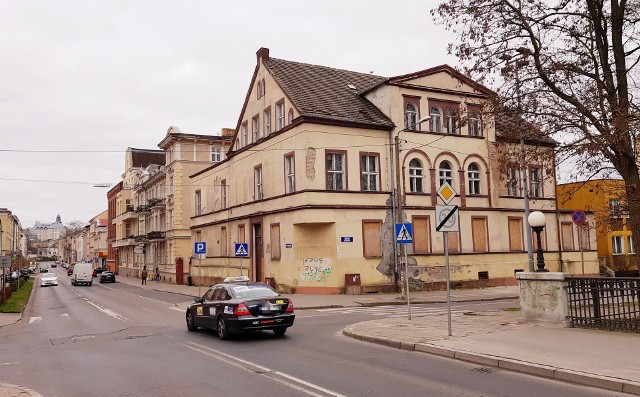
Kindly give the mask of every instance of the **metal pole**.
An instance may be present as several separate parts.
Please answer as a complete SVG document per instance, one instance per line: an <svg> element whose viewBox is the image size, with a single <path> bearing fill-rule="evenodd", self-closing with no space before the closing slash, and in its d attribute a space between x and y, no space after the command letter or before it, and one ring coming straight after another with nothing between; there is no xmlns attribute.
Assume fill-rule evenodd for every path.
<svg viewBox="0 0 640 397"><path fill-rule="evenodd" d="M394 142L393 135L393 131L391 131L389 137L390 146L389 149L390 178L391 182L391 216L392 220L391 225L392 231L397 218L396 212L397 192L395 178ZM397 243L393 243L393 259L394 267L393 271L394 281L394 285L399 283L400 268L399 270L398 250ZM400 281L400 286L402 285Z"/></svg>
<svg viewBox="0 0 640 397"><path fill-rule="evenodd" d="M241 255L240 260L240 272L241 272L240 276L244 275L243 274L243 269L242 258L243 258Z"/></svg>
<svg viewBox="0 0 640 397"><path fill-rule="evenodd" d="M198 254L199 260L198 273L199 279L201 278L201 255L203 254ZM198 285L198 295L199 297L202 296L201 293L201 284L200 280L199 280Z"/></svg>
<svg viewBox="0 0 640 397"><path fill-rule="evenodd" d="M406 290L407 307L408 313L408 319L411 320L411 316L410 297L409 281L408 266L408 258L406 244L403 244L404 255L405 267Z"/></svg>
<svg viewBox="0 0 640 397"><path fill-rule="evenodd" d="M450 285L450 278L449 263L448 240L448 232L445 231L443 235L444 235L445 264L446 270L446 275L447 297L447 305L448 327L448 336L452 336L451 315L451 308Z"/></svg>
<svg viewBox="0 0 640 397"><path fill-rule="evenodd" d="M530 272L534 272L533 251L532 236L531 232L531 228L528 224L528 218L530 214L529 202L528 181L528 171L526 166L524 144L524 137L520 141L522 158L523 178L523 192L524 200L525 222L523 222L526 230L527 246L529 269Z"/></svg>
<svg viewBox="0 0 640 397"><path fill-rule="evenodd" d="M578 237L580 249L581 257L582 270L582 274L585 275L584 259L584 255L582 239L583 238L582 233L582 228L585 226L583 225L578 225Z"/></svg>
<svg viewBox="0 0 640 397"><path fill-rule="evenodd" d="M397 186L394 186L396 193L396 203L397 207L396 212L397 219L396 222L400 224L404 223L403 222L402 205L402 196L400 186L400 180L401 180L399 160L400 151L399 146L399 136L396 134L394 142L394 150L395 154L394 159L396 163L395 166L395 171L396 175L395 179ZM408 300L408 292L404 291L403 295L407 296Z"/></svg>

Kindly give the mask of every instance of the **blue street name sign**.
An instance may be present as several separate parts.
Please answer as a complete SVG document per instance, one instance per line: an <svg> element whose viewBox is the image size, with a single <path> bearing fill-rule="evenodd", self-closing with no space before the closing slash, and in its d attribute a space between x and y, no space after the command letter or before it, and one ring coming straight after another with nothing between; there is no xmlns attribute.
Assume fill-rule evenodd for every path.
<svg viewBox="0 0 640 397"><path fill-rule="evenodd" d="M248 243L236 243L235 246L235 256L238 257L248 257Z"/></svg>
<svg viewBox="0 0 640 397"><path fill-rule="evenodd" d="M353 237L341 237L341 242L353 242Z"/></svg>

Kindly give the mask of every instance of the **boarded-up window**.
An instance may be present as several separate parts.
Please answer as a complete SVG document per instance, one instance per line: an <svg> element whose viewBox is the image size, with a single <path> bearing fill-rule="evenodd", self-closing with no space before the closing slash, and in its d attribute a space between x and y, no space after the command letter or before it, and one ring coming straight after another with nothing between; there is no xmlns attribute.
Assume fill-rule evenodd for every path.
<svg viewBox="0 0 640 397"><path fill-rule="evenodd" d="M584 250L589 250L590 248L590 239L589 226L585 224L578 227L578 232L581 240L580 241L581 248Z"/></svg>
<svg viewBox="0 0 640 397"><path fill-rule="evenodd" d="M382 256L381 237L381 221L363 221L363 253L365 258L374 258Z"/></svg>
<svg viewBox="0 0 640 397"><path fill-rule="evenodd" d="M459 253L460 251L459 234L459 232L449 232L447 233L448 237L448 252L451 253Z"/></svg>
<svg viewBox="0 0 640 397"><path fill-rule="evenodd" d="M532 246L533 250L537 250L538 248L537 239L537 235L532 229L531 233L532 241ZM541 233L541 242L543 250L546 250L546 227Z"/></svg>
<svg viewBox="0 0 640 397"><path fill-rule="evenodd" d="M246 243L245 236L245 226L243 225L238 225L238 243Z"/></svg>
<svg viewBox="0 0 640 397"><path fill-rule="evenodd" d="M487 234L487 218L477 218L473 217L472 220L472 228L473 248L474 252L487 252L488 248L487 241L488 243Z"/></svg>
<svg viewBox="0 0 640 397"><path fill-rule="evenodd" d="M431 252L430 220L428 216L424 217L412 217L413 229L413 246L415 254L427 254Z"/></svg>
<svg viewBox="0 0 640 397"><path fill-rule="evenodd" d="M271 248L271 259L281 259L280 234L280 224L271 224L270 240Z"/></svg>
<svg viewBox="0 0 640 397"><path fill-rule="evenodd" d="M228 239L227 232L227 228L225 227L221 227L220 248L220 256L228 256L228 248L227 243Z"/></svg>
<svg viewBox="0 0 640 397"><path fill-rule="evenodd" d="M574 250L573 233L573 224L566 222L561 223L562 245L563 250Z"/></svg>
<svg viewBox="0 0 640 397"><path fill-rule="evenodd" d="M523 251L522 225L522 218L508 218L509 240L509 247L511 251Z"/></svg>

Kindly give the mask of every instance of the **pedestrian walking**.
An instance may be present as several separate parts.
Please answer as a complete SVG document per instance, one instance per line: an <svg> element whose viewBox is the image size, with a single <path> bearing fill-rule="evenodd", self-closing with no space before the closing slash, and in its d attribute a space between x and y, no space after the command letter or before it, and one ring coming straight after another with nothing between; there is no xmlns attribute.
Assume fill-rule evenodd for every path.
<svg viewBox="0 0 640 397"><path fill-rule="evenodd" d="M147 277L148 277L148 273L146 269L147 268L144 268L141 274L142 281L142 285L146 285Z"/></svg>
<svg viewBox="0 0 640 397"><path fill-rule="evenodd" d="M159 270L157 267L155 270L155 278L156 282L159 282L160 278L160 275Z"/></svg>

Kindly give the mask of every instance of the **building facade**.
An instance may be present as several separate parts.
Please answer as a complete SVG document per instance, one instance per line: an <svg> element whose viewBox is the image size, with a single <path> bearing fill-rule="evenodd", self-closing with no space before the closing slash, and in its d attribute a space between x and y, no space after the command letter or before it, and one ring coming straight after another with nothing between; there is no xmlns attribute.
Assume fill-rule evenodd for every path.
<svg viewBox="0 0 640 397"><path fill-rule="evenodd" d="M26 252L24 250L24 238L19 218L6 208L0 208L0 256L11 255L19 253L26 256Z"/></svg>
<svg viewBox="0 0 640 397"><path fill-rule="evenodd" d="M629 212L627 207L624 181L611 179L598 179L587 181L563 184L558 184L558 206L562 209L574 211L579 209L593 213L595 224L583 231L583 234L595 235L598 255L601 264L615 271L623 271L629 269L637 269L637 258L633 244L631 231L627 224L629 217Z"/></svg>
<svg viewBox="0 0 640 397"><path fill-rule="evenodd" d="M365 291L396 289L402 278L401 253L396 243L395 226L401 220L413 224L412 244L406 245L412 288L433 288L445 282L444 233L435 231L439 188L449 183L457 194L451 203L459 208L459 232L446 233L452 279L455 284L484 285L515 284L514 272L528 269L522 186L527 180L531 209L544 212L548 220L541 239L549 269L577 273L578 265L567 265L580 255L576 247L576 236L560 236L561 225L571 221L571 212L556 209L553 143L527 131L526 151L536 153L526 165L502 160L501 154L518 149L518 145L505 137L509 124L495 122L486 105L495 94L446 65L391 78L272 58L265 47L257 51L257 64L239 117L232 146L224 160L192 175L181 203L173 201L175 212L178 206L191 225L190 241L183 237L193 256L193 242L207 242L206 258L192 261L188 274L200 284L211 284L231 275L247 274L254 280L269 282L284 291L307 293L342 293L349 278L358 280ZM586 252L588 273L597 273L596 250ZM235 248L238 243L248 244L249 257L237 257Z"/></svg>

